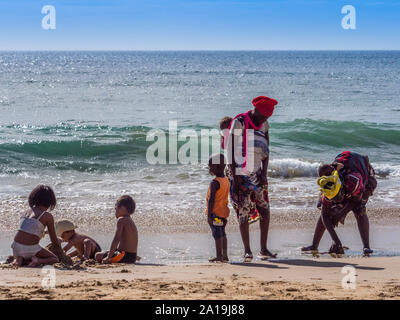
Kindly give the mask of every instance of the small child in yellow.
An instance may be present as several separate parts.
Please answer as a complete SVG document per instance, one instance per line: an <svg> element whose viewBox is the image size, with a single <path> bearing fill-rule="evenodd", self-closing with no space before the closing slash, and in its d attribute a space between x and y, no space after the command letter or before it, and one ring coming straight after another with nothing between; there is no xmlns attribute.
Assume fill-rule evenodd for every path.
<svg viewBox="0 0 400 320"><path fill-rule="evenodd" d="M215 240L216 250L216 257L208 259L211 262L229 262L227 251L227 239L225 229L230 211L228 207L229 181L224 173L225 165L225 159L223 154L216 154L209 159L209 171L211 175L216 176L210 184L207 195L207 208L206 213L213 236Z"/></svg>

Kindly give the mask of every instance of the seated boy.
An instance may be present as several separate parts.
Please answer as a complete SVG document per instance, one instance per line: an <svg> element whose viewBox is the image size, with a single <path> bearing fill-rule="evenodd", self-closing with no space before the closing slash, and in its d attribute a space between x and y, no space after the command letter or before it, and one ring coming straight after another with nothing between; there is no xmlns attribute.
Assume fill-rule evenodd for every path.
<svg viewBox="0 0 400 320"><path fill-rule="evenodd" d="M138 232L135 224L131 217L135 210L136 206L135 202L129 195L123 195L117 201L115 207L115 215L117 219L117 228L113 239L109 251L97 253L95 257L97 262L108 263L135 263L137 259L138 236Z"/></svg>
<svg viewBox="0 0 400 320"><path fill-rule="evenodd" d="M65 220L61 220L56 222L55 227L57 236L61 238L63 242L67 242L67 245L63 249L66 254L73 247L76 249L67 256L72 257L78 257L83 260L94 259L96 253L101 252L101 248L97 242L93 239L85 235L80 234L75 231L76 227L71 221Z"/></svg>

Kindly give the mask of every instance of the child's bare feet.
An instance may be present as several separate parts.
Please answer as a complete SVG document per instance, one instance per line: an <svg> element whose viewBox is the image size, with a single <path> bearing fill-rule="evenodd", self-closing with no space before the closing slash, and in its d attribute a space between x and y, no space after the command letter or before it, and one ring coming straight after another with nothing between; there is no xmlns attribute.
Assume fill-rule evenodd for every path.
<svg viewBox="0 0 400 320"><path fill-rule="evenodd" d="M248 263L252 261L253 260L253 256L252 253L248 253L250 252L246 253L245 254L243 257L243 261L244 263Z"/></svg>
<svg viewBox="0 0 400 320"><path fill-rule="evenodd" d="M17 259L16 257L12 263L13 266L22 267L24 260L22 257L17 257Z"/></svg>
<svg viewBox="0 0 400 320"><path fill-rule="evenodd" d="M211 257L213 258L210 258L207 260L211 263L219 262L223 262L223 258L215 257Z"/></svg>
<svg viewBox="0 0 400 320"><path fill-rule="evenodd" d="M38 267L40 265L39 260L36 256L33 256L30 263L29 262L28 267Z"/></svg>
<svg viewBox="0 0 400 320"><path fill-rule="evenodd" d="M273 253L268 250L263 250L265 251L260 251L259 255L257 256L262 260L266 260L270 258L275 258L277 257L277 253Z"/></svg>

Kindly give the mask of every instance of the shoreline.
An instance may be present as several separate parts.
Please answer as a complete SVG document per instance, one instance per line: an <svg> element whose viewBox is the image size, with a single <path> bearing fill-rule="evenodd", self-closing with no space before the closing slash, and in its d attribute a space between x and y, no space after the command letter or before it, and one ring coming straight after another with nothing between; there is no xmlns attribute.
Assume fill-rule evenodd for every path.
<svg viewBox="0 0 400 320"><path fill-rule="evenodd" d="M172 265L179 264L207 263L209 257L215 255L215 245L208 227L202 214L198 218L198 224L184 225L180 219L181 225L172 225L172 221L168 221L167 225L148 225L148 220L142 221L140 217L136 217L139 233L139 242L138 253L143 259L142 263L159 263ZM268 240L269 249L277 253L279 258L302 259L309 257L302 254L300 248L311 244L315 225L318 217L318 211L301 211L295 212L272 212L271 217L271 225ZM400 239L398 235L400 231L400 210L388 209L380 209L369 213L371 228L370 233L371 247L374 251L373 257L387 257L400 256ZM346 257L356 257L362 255L362 245L354 216L350 214L344 226L340 225L337 229L338 234L344 245L350 248L346 253ZM229 256L232 262L239 262L243 253L243 246L238 226L235 217L231 217L227 230ZM84 225L79 227L79 232L92 236L100 245L103 250L107 250L111 242L115 226L115 219L111 220L107 229L105 225L102 232L98 231L96 225L92 226L96 231L92 231ZM14 231L1 232L0 243L0 263L4 261L12 252L10 247L14 236ZM250 226L250 238L252 250L255 258L259 250L259 223ZM319 248L321 252L327 251L331 244L330 236L326 233L323 238ZM44 247L50 242L47 236L39 243Z"/></svg>
<svg viewBox="0 0 400 320"><path fill-rule="evenodd" d="M219 299L233 300L238 299L244 300L253 299L269 300L276 299L316 299L391 299L400 300L400 257L373 258L309 259L305 260L293 259L276 259L268 261L248 263L180 265L139 264L135 265L97 265L85 267L81 270L64 270L56 269L56 289L45 289L40 285L43 277L41 269L23 268L15 269L9 266L0 266L0 299L76 299L132 299L136 300L165 299L195 300L200 299L212 300ZM343 289L342 284L343 275L342 268L346 266L353 266L356 271L356 289Z"/></svg>
<svg viewBox="0 0 400 320"><path fill-rule="evenodd" d="M140 233L152 233L156 232L167 233L200 233L209 232L209 227L206 221L204 210L197 210L187 214L183 213L165 214L160 215L137 212L133 216L135 223L138 228ZM314 228L320 214L320 212L317 208L295 209L277 209L271 208L271 220L270 225L271 229L305 229ZM56 210L54 216L56 220L67 219L72 220L79 228L83 232L95 234L110 234L114 232L116 220L112 213L87 216L80 213L76 209L75 212ZM400 225L400 208L367 208L367 212L371 225L387 226ZM13 234L16 227L19 223L19 215L11 215L9 216L3 216L3 222L0 231L5 234ZM238 231L238 226L237 218L232 208L228 220L227 231ZM346 220L345 225L352 225L356 224L353 214L350 212Z"/></svg>

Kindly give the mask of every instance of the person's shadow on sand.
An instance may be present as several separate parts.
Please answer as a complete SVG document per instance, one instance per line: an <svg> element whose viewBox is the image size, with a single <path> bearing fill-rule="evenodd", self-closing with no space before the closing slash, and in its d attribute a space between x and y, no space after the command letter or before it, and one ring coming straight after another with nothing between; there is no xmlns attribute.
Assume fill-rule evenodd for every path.
<svg viewBox="0 0 400 320"><path fill-rule="evenodd" d="M361 270L372 270L374 271L385 270L385 268L378 267L374 267L360 266L357 264L351 263L347 263L331 261L323 261L300 259L295 259L281 260L277 259L275 260L269 260L270 263L299 266L314 267L340 268L349 265Z"/></svg>
<svg viewBox="0 0 400 320"><path fill-rule="evenodd" d="M230 264L234 266L238 266L253 267L258 267L274 269L288 269L288 267L283 267L276 265L274 265L266 263L255 263L251 262L247 263L241 262L231 262Z"/></svg>

